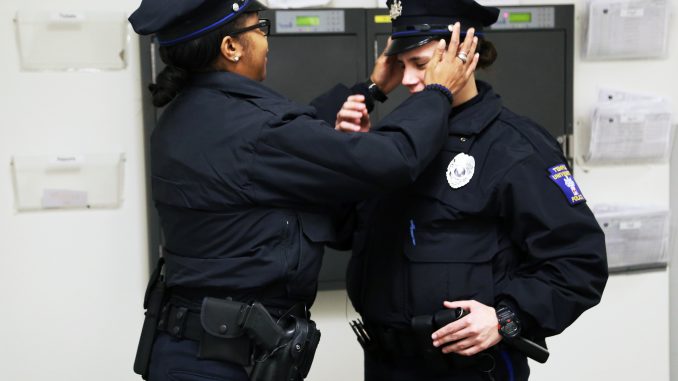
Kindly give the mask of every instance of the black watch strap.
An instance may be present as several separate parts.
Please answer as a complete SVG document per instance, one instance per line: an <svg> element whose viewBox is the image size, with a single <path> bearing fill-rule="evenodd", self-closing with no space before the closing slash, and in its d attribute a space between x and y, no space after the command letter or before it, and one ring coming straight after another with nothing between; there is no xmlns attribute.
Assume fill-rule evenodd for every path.
<svg viewBox="0 0 678 381"><path fill-rule="evenodd" d="M379 87L375 83L370 80L369 79L366 83L368 87L368 91L374 100L384 103L388 98Z"/></svg>

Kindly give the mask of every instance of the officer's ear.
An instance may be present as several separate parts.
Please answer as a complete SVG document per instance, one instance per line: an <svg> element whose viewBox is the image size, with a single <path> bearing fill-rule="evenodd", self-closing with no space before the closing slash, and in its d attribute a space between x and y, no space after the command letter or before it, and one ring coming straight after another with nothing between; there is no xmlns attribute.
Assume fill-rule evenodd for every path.
<svg viewBox="0 0 678 381"><path fill-rule="evenodd" d="M242 55L243 51L243 47L241 43L235 38L231 36L225 36L222 40L220 48L221 55L229 62L233 63L237 63L240 59Z"/></svg>

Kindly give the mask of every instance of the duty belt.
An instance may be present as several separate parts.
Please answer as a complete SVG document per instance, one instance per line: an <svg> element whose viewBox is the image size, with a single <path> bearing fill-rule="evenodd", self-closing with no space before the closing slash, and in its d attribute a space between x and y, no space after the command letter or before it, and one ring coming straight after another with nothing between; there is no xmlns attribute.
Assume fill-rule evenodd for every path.
<svg viewBox="0 0 678 381"><path fill-rule="evenodd" d="M352 323L351 325L366 353L373 355L387 361L398 361L404 357L415 357L423 361L432 369L443 370L453 368L465 368L474 367L485 372L494 368L495 360L489 350L470 357L461 356L453 354L443 354L440 348L432 347L432 340L429 333L423 336L412 329L406 328L396 328L368 322L363 323L359 320Z"/></svg>
<svg viewBox="0 0 678 381"><path fill-rule="evenodd" d="M144 299L145 317L134 364L134 371L147 380L152 351L157 332L162 331L180 339L187 339L199 342L197 357L203 359L232 362L250 368L250 381L264 381L277 380L302 381L308 374L320 337L320 332L302 304L296 309L279 310L267 309L259 302L244 303L221 297L214 297L221 291L208 288L187 290L182 296L181 289L170 288L168 298L162 273L163 261L161 257L148 283ZM285 291L277 286L265 289L256 289L255 294L267 294L275 302L282 303L286 300L275 294Z"/></svg>
<svg viewBox="0 0 678 381"><path fill-rule="evenodd" d="M173 305L168 303L163 306L158 324L158 329L167 333L178 339L188 339L196 341L200 340L204 331L201 324L199 311L191 311L188 307Z"/></svg>
<svg viewBox="0 0 678 381"><path fill-rule="evenodd" d="M188 306L185 304L177 304L176 300L171 300L163 306L158 323L158 330L163 331L178 339L187 339L196 341L200 341L205 331L201 323L200 310L193 306ZM277 318L286 314L294 315L300 317L308 317L309 313L305 309L304 305L298 304L287 310L272 308L266 308L273 318Z"/></svg>

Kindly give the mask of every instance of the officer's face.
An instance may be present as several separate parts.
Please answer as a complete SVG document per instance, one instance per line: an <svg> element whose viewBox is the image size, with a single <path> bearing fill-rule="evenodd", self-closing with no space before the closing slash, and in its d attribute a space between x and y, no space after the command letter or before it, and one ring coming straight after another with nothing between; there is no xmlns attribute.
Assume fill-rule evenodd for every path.
<svg viewBox="0 0 678 381"><path fill-rule="evenodd" d="M431 59L434 53L438 41L432 41L420 47L397 55L398 62L403 67L404 71L402 82L402 85L408 88L411 93L422 91L425 86L424 80L425 76L425 70L428 63Z"/></svg>
<svg viewBox="0 0 678 381"><path fill-rule="evenodd" d="M242 57L247 77L255 80L262 81L266 78L266 69L268 49L268 41L264 31L260 29L254 29L242 34L240 38L246 39L244 46L245 50ZM244 27L248 27L259 23L259 17L258 13L253 13L248 15Z"/></svg>

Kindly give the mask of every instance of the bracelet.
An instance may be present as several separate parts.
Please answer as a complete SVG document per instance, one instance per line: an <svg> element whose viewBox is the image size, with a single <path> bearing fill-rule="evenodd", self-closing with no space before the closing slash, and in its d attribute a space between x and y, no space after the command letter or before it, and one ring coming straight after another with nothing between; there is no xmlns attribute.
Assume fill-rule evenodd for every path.
<svg viewBox="0 0 678 381"><path fill-rule="evenodd" d="M380 102L384 102L389 98L383 92L375 83L370 80L369 79L366 83L368 87L368 91L372 98Z"/></svg>
<svg viewBox="0 0 678 381"><path fill-rule="evenodd" d="M453 101L453 95L451 91L446 87L440 84L430 84L425 86L424 90L433 90L438 91L445 95L448 99L451 104Z"/></svg>

